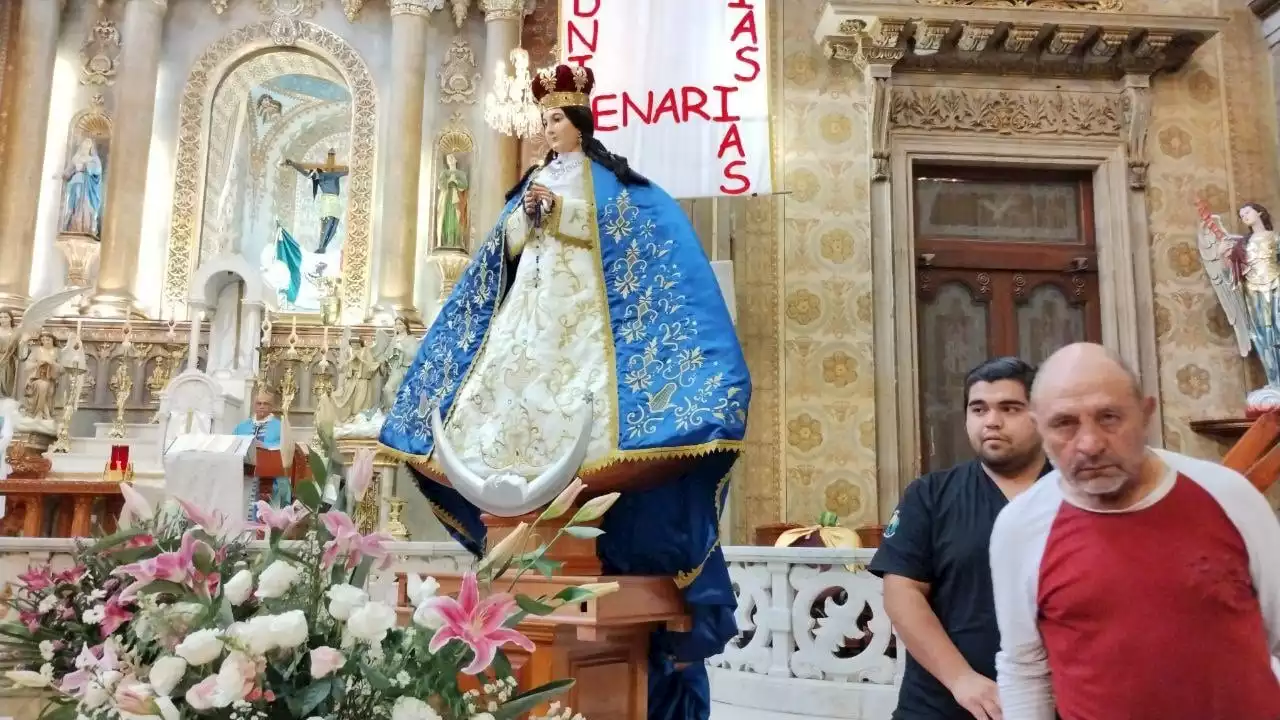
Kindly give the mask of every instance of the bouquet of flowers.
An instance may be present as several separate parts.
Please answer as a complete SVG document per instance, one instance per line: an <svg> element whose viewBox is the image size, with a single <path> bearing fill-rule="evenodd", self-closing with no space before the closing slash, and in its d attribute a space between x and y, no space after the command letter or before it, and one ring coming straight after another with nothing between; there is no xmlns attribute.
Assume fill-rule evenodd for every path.
<svg viewBox="0 0 1280 720"><path fill-rule="evenodd" d="M349 516L323 501L322 488L329 487L329 461L312 452L313 480L300 485L293 505L280 509L259 502L255 530L267 536L264 543L227 531L225 521L179 499L154 507L128 484L120 486L126 501L120 531L77 546L74 567L57 573L50 567L33 568L18 578L17 590L4 600L10 619L0 625L0 646L11 685L46 692L51 700L42 717L51 720L374 720L506 720L527 714L573 684L569 678L519 693L503 648L507 643L532 652L534 644L516 628L523 619L617 590L616 584L564 588L554 596L531 598L510 593L522 573L556 571L546 551L563 534L594 538L601 531L591 526L617 498L615 493L585 503L550 543L528 549L536 523L520 526L463 576L458 596L439 595L435 578L408 577L412 619L400 625L395 607L371 597L366 587L372 569L389 567L388 536L360 534ZM541 514L539 521L567 515L584 486L577 479ZM357 457L347 482L358 490L372 476L372 452ZM555 704L548 718L581 718ZM475 676L471 691L460 688L459 676ZM498 580L511 586L503 593L491 589Z"/></svg>

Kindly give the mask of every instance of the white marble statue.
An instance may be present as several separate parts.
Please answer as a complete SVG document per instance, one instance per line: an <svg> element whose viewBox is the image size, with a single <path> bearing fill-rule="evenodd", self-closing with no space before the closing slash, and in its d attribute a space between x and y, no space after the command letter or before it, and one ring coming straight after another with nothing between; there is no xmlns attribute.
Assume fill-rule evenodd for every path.
<svg viewBox="0 0 1280 720"><path fill-rule="evenodd" d="M395 402L397 393L405 377L417 354L421 339L412 335L408 320L398 317L395 322L394 335L380 355L380 359L385 369L385 378L379 407L385 412L389 411Z"/></svg>
<svg viewBox="0 0 1280 720"><path fill-rule="evenodd" d="M21 323L15 327L14 315L8 311L0 311L0 397L15 398L17 389L17 371L20 363L27 359L30 349L26 344L65 303L77 298L88 289L83 287L74 287L47 295L33 302L22 315Z"/></svg>
<svg viewBox="0 0 1280 720"><path fill-rule="evenodd" d="M19 417L18 402L10 398L0 398L0 480L6 479L12 470L7 461L7 451L15 432Z"/></svg>
<svg viewBox="0 0 1280 720"><path fill-rule="evenodd" d="M57 385L63 370L60 360L60 350L57 346L55 337L50 330L42 330L39 335L39 345L28 351L24 363L26 378L22 403L22 412L25 418L35 421L53 423Z"/></svg>

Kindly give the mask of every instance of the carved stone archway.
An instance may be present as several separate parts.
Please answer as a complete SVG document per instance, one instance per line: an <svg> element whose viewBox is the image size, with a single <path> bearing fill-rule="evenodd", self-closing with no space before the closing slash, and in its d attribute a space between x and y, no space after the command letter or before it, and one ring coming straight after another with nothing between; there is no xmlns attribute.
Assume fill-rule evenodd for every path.
<svg viewBox="0 0 1280 720"><path fill-rule="evenodd" d="M372 203L377 119L377 96L371 72L355 50L334 32L313 23L270 21L240 27L209 46L193 65L185 85L180 108L174 194L165 273L164 302L181 313L185 310L199 256L203 196L213 100L220 81L245 57L271 47L296 47L323 57L341 72L352 96L350 173L347 179L346 238L343 253L343 303L347 313L360 313L367 303L371 272ZM343 317L357 322L363 317Z"/></svg>

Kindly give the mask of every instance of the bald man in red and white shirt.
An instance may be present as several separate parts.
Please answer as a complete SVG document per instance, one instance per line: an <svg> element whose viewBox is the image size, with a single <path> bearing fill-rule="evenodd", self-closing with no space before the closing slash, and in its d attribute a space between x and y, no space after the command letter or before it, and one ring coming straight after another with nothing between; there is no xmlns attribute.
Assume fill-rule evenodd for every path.
<svg viewBox="0 0 1280 720"><path fill-rule="evenodd" d="M1003 720L1073 720L1280 720L1280 682L1273 668L1280 654L1280 524L1264 497L1240 474L1216 464L1145 446L1146 427L1154 412L1154 399L1143 397L1135 376L1101 346L1080 343L1062 349L1043 364L1032 392L1031 407L1048 456L1058 469L1009 504L997 519L991 541L992 577L1002 646L995 660Z"/></svg>

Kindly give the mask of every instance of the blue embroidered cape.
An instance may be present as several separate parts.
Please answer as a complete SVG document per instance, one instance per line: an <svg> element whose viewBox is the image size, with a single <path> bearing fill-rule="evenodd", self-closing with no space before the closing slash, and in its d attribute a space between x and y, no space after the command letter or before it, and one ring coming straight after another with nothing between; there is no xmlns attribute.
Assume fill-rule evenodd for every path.
<svg viewBox="0 0 1280 720"><path fill-rule="evenodd" d="M656 632L651 647L649 718L706 720L710 703L704 659L718 653L738 631L732 614L736 605L718 538L718 522L727 491L728 475L744 437L751 385L745 360L715 276L693 228L676 202L657 186L623 186L610 170L592 161L587 177L588 197L594 198L598 245L612 334L617 402L617 449L608 462L687 456L682 477L673 477L649 490L624 494L603 520L597 547L606 574L677 576L695 624L691 633ZM428 415L437 403L446 418L472 364L479 356L514 269L506 260L504 226L509 213L520 211L519 193L507 205L452 292L421 345L385 423L380 442L409 461L421 489L452 534L474 553L482 554L485 530L478 511L454 491L420 474L434 447ZM681 671L674 663L692 663Z"/></svg>

